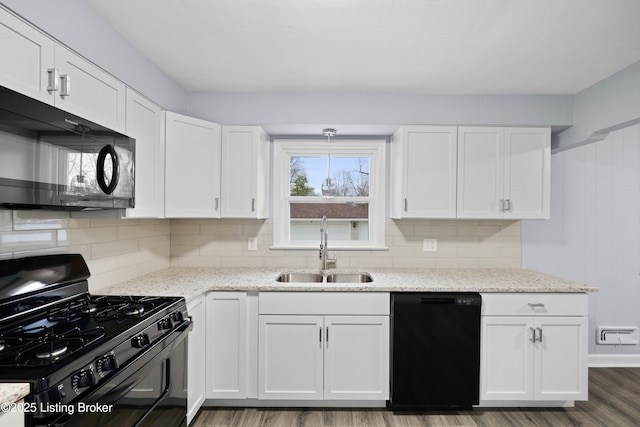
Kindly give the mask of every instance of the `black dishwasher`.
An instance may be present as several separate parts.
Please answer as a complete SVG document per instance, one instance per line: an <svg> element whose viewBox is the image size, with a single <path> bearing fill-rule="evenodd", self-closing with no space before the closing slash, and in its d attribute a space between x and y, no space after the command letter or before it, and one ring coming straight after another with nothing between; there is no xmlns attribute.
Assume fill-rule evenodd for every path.
<svg viewBox="0 0 640 427"><path fill-rule="evenodd" d="M391 383L390 407L394 410L465 409L479 403L480 335L481 297L479 293L391 293L392 326Z"/></svg>

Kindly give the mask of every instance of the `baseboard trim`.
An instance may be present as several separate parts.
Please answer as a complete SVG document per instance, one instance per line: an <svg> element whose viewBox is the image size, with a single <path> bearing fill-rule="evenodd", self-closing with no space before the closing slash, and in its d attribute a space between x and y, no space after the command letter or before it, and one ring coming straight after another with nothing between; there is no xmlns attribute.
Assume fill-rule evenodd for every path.
<svg viewBox="0 0 640 427"><path fill-rule="evenodd" d="M588 359L588 365L590 368L609 367L640 367L640 354L589 354Z"/></svg>

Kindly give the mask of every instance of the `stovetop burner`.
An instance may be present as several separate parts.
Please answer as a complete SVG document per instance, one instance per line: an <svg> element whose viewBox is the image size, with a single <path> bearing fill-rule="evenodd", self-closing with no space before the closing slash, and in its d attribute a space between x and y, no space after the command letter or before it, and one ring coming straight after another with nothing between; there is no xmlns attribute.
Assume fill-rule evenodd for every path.
<svg viewBox="0 0 640 427"><path fill-rule="evenodd" d="M157 308L167 303L168 299L163 297L129 296L93 296L91 299L91 305L89 314L99 322L106 320L114 320L119 323L131 319L138 319L143 318Z"/></svg>
<svg viewBox="0 0 640 427"><path fill-rule="evenodd" d="M66 321L70 322L88 318L94 318L98 321L115 319L116 321L121 322L131 318L143 318L147 312L149 312L160 305L166 303L167 298L161 297L131 296L92 296L88 294L81 298L53 308L48 311L47 318L52 321Z"/></svg>
<svg viewBox="0 0 640 427"><path fill-rule="evenodd" d="M53 348L49 351L38 352L34 355L38 359L50 359L58 357L66 353L68 349L68 347L63 345L58 346L60 347Z"/></svg>
<svg viewBox="0 0 640 427"><path fill-rule="evenodd" d="M105 331L103 327L94 327L86 329L75 327L59 332L59 328L41 325L27 328L20 326L12 330L3 333L0 339L2 346L0 350L0 366L31 366L52 364L97 341L105 336Z"/></svg>

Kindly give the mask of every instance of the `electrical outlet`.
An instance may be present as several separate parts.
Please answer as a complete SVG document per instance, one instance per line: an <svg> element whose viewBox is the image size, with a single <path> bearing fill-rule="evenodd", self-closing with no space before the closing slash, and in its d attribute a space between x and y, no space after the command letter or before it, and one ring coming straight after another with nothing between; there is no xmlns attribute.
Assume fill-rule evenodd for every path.
<svg viewBox="0 0 640 427"><path fill-rule="evenodd" d="M437 239L424 239L423 242L423 251L428 252L436 252L437 250Z"/></svg>
<svg viewBox="0 0 640 427"><path fill-rule="evenodd" d="M257 251L257 237L249 237L248 240L248 251Z"/></svg>

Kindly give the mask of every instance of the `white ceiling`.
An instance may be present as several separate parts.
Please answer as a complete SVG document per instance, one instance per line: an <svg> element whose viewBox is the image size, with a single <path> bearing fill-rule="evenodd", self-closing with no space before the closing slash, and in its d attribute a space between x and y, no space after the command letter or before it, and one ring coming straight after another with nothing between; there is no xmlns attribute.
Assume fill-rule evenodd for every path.
<svg viewBox="0 0 640 427"><path fill-rule="evenodd" d="M368 92L486 94L574 94L640 59L640 0L85 0L130 42L188 91L225 92Z"/></svg>

